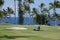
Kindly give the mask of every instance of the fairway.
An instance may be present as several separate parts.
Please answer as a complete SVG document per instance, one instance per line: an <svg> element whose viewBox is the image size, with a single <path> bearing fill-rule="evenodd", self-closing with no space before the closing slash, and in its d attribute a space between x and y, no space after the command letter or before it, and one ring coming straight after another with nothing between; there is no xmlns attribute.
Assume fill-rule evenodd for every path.
<svg viewBox="0 0 60 40"><path fill-rule="evenodd" d="M49 26L45 25L47 26L41 25L40 28L41 26L41 31L34 31L33 28L37 27L33 25L0 25L0 40L60 40L60 27L58 26ZM26 30L8 30L5 28L10 28L11 27L23 27L28 29Z"/></svg>

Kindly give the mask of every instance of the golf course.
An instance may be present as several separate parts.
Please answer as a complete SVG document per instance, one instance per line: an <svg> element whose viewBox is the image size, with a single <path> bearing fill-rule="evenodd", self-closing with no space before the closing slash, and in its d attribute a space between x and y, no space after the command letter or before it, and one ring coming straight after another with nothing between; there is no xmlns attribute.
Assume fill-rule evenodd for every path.
<svg viewBox="0 0 60 40"><path fill-rule="evenodd" d="M38 27L35 25L12 25L8 24L10 25L3 24L5 25L0 25L0 40L60 40L60 27L58 26L50 26L44 25L40 25L41 28L40 31L35 31L32 29ZM18 30L12 29L14 30L10 29L12 30L6 28L13 28L11 27L15 28L13 27L17 28L15 27L22 28L28 28L25 30Z"/></svg>

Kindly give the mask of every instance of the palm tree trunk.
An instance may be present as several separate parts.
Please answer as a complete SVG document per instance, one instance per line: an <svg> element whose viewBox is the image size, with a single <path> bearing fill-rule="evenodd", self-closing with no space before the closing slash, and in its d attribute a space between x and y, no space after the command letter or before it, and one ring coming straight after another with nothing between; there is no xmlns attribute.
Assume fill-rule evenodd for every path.
<svg viewBox="0 0 60 40"><path fill-rule="evenodd" d="M57 25L56 20L55 18L55 27Z"/></svg>
<svg viewBox="0 0 60 40"><path fill-rule="evenodd" d="M41 26L42 24L42 15L41 17ZM42 7L41 9L41 14L42 12Z"/></svg>
<svg viewBox="0 0 60 40"><path fill-rule="evenodd" d="M18 13L19 19L19 24L23 24L23 16L22 5L22 0L18 0L18 5L19 9Z"/></svg>
<svg viewBox="0 0 60 40"><path fill-rule="evenodd" d="M14 10L15 16L15 24L16 22L16 0L14 0L14 8L15 12Z"/></svg>
<svg viewBox="0 0 60 40"><path fill-rule="evenodd" d="M0 24L1 22L1 17L0 19Z"/></svg>
<svg viewBox="0 0 60 40"><path fill-rule="evenodd" d="M55 1L57 0L54 0L54 5L53 10L55 15L56 11L55 13L56 9L55 10L56 6ZM56 17L55 20L55 27L57 25L56 21Z"/></svg>
<svg viewBox="0 0 60 40"><path fill-rule="evenodd" d="M45 26L46 24L46 16L45 18Z"/></svg>
<svg viewBox="0 0 60 40"><path fill-rule="evenodd" d="M50 25L49 21L50 23L50 12L48 10L48 23L47 21L48 25Z"/></svg>

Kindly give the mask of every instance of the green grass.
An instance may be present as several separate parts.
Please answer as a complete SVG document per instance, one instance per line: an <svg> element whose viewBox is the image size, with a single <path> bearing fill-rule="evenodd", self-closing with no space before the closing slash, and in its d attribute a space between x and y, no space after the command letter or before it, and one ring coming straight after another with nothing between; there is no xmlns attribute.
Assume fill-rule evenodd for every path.
<svg viewBox="0 0 60 40"><path fill-rule="evenodd" d="M33 25L0 25L0 40L60 40L60 29L57 28L60 28L59 26L54 26L56 27L52 26L41 26L41 31L33 31L33 28L37 27ZM15 30L7 30L5 29L10 27L25 27L29 29L25 30L17 30L19 31ZM7 35L7 36L6 37L6 35Z"/></svg>

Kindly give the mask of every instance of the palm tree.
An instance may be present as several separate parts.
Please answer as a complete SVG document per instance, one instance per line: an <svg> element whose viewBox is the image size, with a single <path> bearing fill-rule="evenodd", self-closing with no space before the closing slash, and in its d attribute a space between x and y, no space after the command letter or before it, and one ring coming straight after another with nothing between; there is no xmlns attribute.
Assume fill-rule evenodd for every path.
<svg viewBox="0 0 60 40"><path fill-rule="evenodd" d="M35 22L39 24L44 24L45 23L46 25L46 16L47 8L43 8L45 4L43 3L42 2L40 6L39 6L42 14L38 14L37 9L35 8L33 8L33 14L34 12L33 16L35 14L36 15L34 19Z"/></svg>
<svg viewBox="0 0 60 40"><path fill-rule="evenodd" d="M4 3L4 0L0 0L0 6L1 8Z"/></svg>
<svg viewBox="0 0 60 40"><path fill-rule="evenodd" d="M33 8L33 12L32 10L33 14L34 16L35 14L34 21L36 24L40 24L39 20L40 22L40 16L37 12L37 9L35 8Z"/></svg>
<svg viewBox="0 0 60 40"><path fill-rule="evenodd" d="M0 9L0 18L3 19L1 18L6 18L7 16L7 11L3 9L2 12Z"/></svg>
<svg viewBox="0 0 60 40"><path fill-rule="evenodd" d="M53 17L55 20L55 25L57 25L57 21L59 18L59 16L56 12L54 15L53 13Z"/></svg>
<svg viewBox="0 0 60 40"><path fill-rule="evenodd" d="M24 0L24 2L21 1L23 0L18 0L18 5L19 9L18 12L19 20L19 24L23 24L23 20L24 20L23 16L26 11L30 11L30 7L29 4L34 2L31 0Z"/></svg>
<svg viewBox="0 0 60 40"><path fill-rule="evenodd" d="M47 24L50 25L50 22L49 24L51 16L48 8L47 13L48 13L47 18Z"/></svg>
<svg viewBox="0 0 60 40"><path fill-rule="evenodd" d="M16 0L14 0L14 11L15 9L14 13L16 13Z"/></svg>
<svg viewBox="0 0 60 40"><path fill-rule="evenodd" d="M52 3L48 3L51 5L49 10L53 9L54 13L56 13L56 9L54 9L58 7L57 6L58 1L54 0L54 2Z"/></svg>
<svg viewBox="0 0 60 40"><path fill-rule="evenodd" d="M9 16L10 18L11 21L11 14L15 13L14 12L13 9L12 9L9 7L7 7L6 12L6 16Z"/></svg>
<svg viewBox="0 0 60 40"><path fill-rule="evenodd" d="M23 24L23 15L22 4L22 0L18 0L18 8L19 6L18 12L19 20L19 24Z"/></svg>
<svg viewBox="0 0 60 40"><path fill-rule="evenodd" d="M60 8L60 2L58 1L56 1L57 5L56 3L56 8Z"/></svg>
<svg viewBox="0 0 60 40"><path fill-rule="evenodd" d="M58 1L54 0L54 2L49 4L51 5L50 8L51 9L53 9L55 17L54 15L55 22L55 25L58 25L56 23L57 19L56 21L57 18L55 14L56 14L56 10Z"/></svg>
<svg viewBox="0 0 60 40"><path fill-rule="evenodd" d="M43 25L45 22L45 16L47 16L43 14L39 14L36 8L33 8L33 15L35 15L34 20L35 23L37 24L41 24L41 20ZM41 18L42 16L42 20Z"/></svg>
<svg viewBox="0 0 60 40"><path fill-rule="evenodd" d="M4 3L4 0L0 0L0 19L2 18L2 14L1 13L2 13L1 8ZM0 21L1 21L2 20L0 20Z"/></svg>
<svg viewBox="0 0 60 40"><path fill-rule="evenodd" d="M40 7L41 12L43 15L43 7L46 5L43 3L41 3L39 7ZM42 23L42 15L41 17L41 25Z"/></svg>
<svg viewBox="0 0 60 40"><path fill-rule="evenodd" d="M4 0L0 0L0 5L1 7L4 3Z"/></svg>
<svg viewBox="0 0 60 40"><path fill-rule="evenodd" d="M15 17L15 21L16 19L16 0L14 0L14 8L15 12L14 10Z"/></svg>
<svg viewBox="0 0 60 40"><path fill-rule="evenodd" d="M0 21L1 23L2 15L2 11L0 9Z"/></svg>
<svg viewBox="0 0 60 40"><path fill-rule="evenodd" d="M6 10L8 14L12 14L14 12L13 9L12 9L9 7L8 6Z"/></svg>
<svg viewBox="0 0 60 40"><path fill-rule="evenodd" d="M43 13L45 20L45 25L47 22L47 17L46 12L47 14L48 10L47 8L43 8Z"/></svg>
<svg viewBox="0 0 60 40"><path fill-rule="evenodd" d="M0 0L0 7L4 4L4 0ZM2 12L0 9L0 13ZM0 14L0 15L1 15L2 14Z"/></svg>

